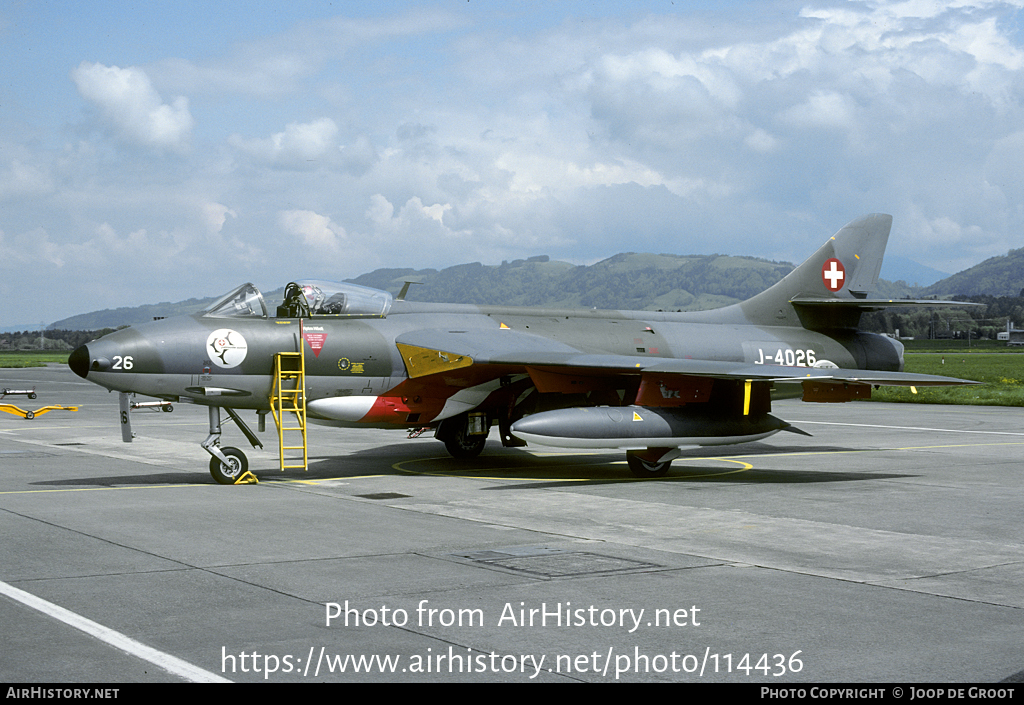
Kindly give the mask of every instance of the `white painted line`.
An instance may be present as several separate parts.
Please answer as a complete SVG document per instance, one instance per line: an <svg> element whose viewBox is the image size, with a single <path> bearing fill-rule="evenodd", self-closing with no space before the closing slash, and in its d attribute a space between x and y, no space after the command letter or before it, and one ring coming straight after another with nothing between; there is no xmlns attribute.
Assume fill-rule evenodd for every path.
<svg viewBox="0 0 1024 705"><path fill-rule="evenodd" d="M908 427L873 424L862 424L837 422L805 421L789 420L789 423L811 424L876 428L895 430L907 430L949 433L978 434L1024 436L1024 432L1007 432L972 430L946 429L919 427Z"/></svg>
<svg viewBox="0 0 1024 705"><path fill-rule="evenodd" d="M58 448L62 450L140 463L159 466L172 466L171 461L131 454L114 450L114 447L122 447L122 441L110 442L105 449L102 441L91 438L86 439L92 447L70 446L56 446L53 441L43 441L17 437L10 439L18 442L50 449ZM148 451L152 453L154 444L150 443L146 445ZM147 441L158 441L158 439L147 439ZM50 431L56 428L50 425Z"/></svg>
<svg viewBox="0 0 1024 705"><path fill-rule="evenodd" d="M0 594L4 594L21 603L61 621L129 654L145 660L172 674L192 682L213 683L226 683L231 681L218 675L195 666L183 660L145 645L120 633L54 604L0 581Z"/></svg>

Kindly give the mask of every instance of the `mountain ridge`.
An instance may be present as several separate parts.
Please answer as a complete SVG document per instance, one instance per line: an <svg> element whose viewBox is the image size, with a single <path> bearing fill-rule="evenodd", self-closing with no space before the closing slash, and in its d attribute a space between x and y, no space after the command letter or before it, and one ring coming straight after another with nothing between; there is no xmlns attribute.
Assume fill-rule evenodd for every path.
<svg viewBox="0 0 1024 705"><path fill-rule="evenodd" d="M706 310L745 300L770 286L794 269L792 264L748 256L659 254L623 252L590 265L576 265L540 255L489 266L478 262L458 264L443 269L381 268L344 281L398 293L407 280L421 283L410 288L407 299L442 303L634 310ZM1024 286L1024 247L988 260L925 287L880 278L875 294L885 298L948 297L958 295L1018 296ZM48 325L48 329L91 330L137 324L154 318L196 313L218 298L211 297L96 311L69 317ZM282 292L280 288L264 293L269 308L273 310ZM899 271L914 271L902 266Z"/></svg>

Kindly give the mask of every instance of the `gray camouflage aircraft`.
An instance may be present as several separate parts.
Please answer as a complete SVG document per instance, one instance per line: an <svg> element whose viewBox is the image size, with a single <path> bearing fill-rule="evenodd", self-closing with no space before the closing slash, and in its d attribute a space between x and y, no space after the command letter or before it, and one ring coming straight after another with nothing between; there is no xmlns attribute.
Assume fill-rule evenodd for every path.
<svg viewBox="0 0 1024 705"><path fill-rule="evenodd" d="M147 395L168 402L188 402L209 406L210 436L201 444L211 455L211 475L222 484L236 483L247 471L247 458L238 448L220 447L222 408L233 418L254 447L262 446L235 410L257 410L261 428L275 396L280 404L279 353L299 353L305 371L294 409L315 423L344 427L430 429L456 459L477 456L494 424L504 446L534 445L625 450L630 470L639 477L662 477L683 448L758 441L780 431L802 432L770 414L772 397L800 396L807 402L841 402L867 398L875 385L923 386L971 383L952 378L904 373L903 346L892 338L857 330L862 313L890 306L949 304L953 302L868 299L876 283L893 218L877 213L851 222L781 281L748 301L715 310L688 312L561 310L409 302L386 292L350 284L304 281L290 283L275 317L270 316L261 292L245 283L199 314L155 321L118 331L76 349L68 364L78 376L121 394L124 440L131 441L128 394Z"/></svg>

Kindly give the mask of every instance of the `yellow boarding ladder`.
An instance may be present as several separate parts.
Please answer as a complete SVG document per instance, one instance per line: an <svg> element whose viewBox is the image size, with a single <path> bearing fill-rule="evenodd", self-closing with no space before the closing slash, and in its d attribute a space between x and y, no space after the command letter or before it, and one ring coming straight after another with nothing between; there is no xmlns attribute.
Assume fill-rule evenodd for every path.
<svg viewBox="0 0 1024 705"><path fill-rule="evenodd" d="M308 463L306 419L305 378L304 357L303 352L283 352L275 355L275 364L273 385L270 398L271 406L278 429L280 466L282 471L288 468L301 468L307 471ZM302 464L286 464L285 450L302 450ZM285 445L285 431L290 432L301 431L301 445ZM288 414L287 420L291 423L291 414L295 417L294 426L285 426L286 414ZM299 458L288 458L294 463Z"/></svg>

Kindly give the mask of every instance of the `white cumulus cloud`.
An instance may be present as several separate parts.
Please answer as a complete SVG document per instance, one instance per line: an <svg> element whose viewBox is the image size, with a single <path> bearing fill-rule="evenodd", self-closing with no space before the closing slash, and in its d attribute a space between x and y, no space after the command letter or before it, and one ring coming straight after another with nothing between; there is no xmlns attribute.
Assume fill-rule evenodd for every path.
<svg viewBox="0 0 1024 705"><path fill-rule="evenodd" d="M71 74L81 95L99 108L106 119L124 138L134 143L161 149L184 150L187 146L191 131L195 123L189 109L188 99L183 96L176 97L171 104L165 103L143 70L135 67L122 68L83 61Z"/></svg>
<svg viewBox="0 0 1024 705"><path fill-rule="evenodd" d="M339 253L347 240L345 228L333 222L330 218L310 210L289 210L280 212L278 216L279 224L284 231L301 240L302 244L316 253L323 255L335 255Z"/></svg>
<svg viewBox="0 0 1024 705"><path fill-rule="evenodd" d="M220 232L229 215L233 218L238 218L237 212L219 203L207 203L202 206L202 212L204 221L208 230L211 234Z"/></svg>
<svg viewBox="0 0 1024 705"><path fill-rule="evenodd" d="M50 192L53 187L53 182L51 177L44 169L32 164L27 164L15 158L6 166L0 165L0 201L32 195L42 194Z"/></svg>
<svg viewBox="0 0 1024 705"><path fill-rule="evenodd" d="M288 124L284 131L276 133L265 139L246 139L236 134L229 138L230 144L261 162L281 167L295 169L313 169L319 161L326 159L335 160L340 152L337 143L338 128L333 120L325 117L306 123L293 122Z"/></svg>

